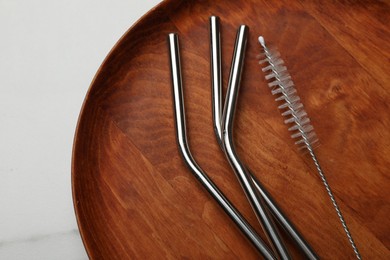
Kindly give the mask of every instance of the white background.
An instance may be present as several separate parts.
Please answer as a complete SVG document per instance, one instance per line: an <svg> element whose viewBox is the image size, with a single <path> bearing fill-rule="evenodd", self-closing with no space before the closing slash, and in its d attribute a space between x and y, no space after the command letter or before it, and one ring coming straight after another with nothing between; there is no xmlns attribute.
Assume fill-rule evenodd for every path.
<svg viewBox="0 0 390 260"><path fill-rule="evenodd" d="M71 157L73 137L79 112L89 85L102 61L116 42L133 23L156 4L159 0L138 1L134 0L73 0L67 1L47 0L24 1L20 0L0 0L0 259L87 259L78 231L73 208L71 192Z"/></svg>

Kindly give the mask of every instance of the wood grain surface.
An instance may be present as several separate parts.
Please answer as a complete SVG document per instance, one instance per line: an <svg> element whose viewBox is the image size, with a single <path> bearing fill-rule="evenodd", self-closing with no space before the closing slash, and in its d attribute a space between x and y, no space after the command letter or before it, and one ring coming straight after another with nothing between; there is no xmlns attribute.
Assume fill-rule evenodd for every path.
<svg viewBox="0 0 390 260"><path fill-rule="evenodd" d="M236 30L240 24L248 24L250 31L242 82L236 117L236 146L240 155L312 246L322 259L353 259L354 255L325 190L308 155L297 151L264 79L256 58L261 50L256 39L262 34L271 46L277 46L295 82L296 87L321 143L316 152L363 259L390 259L390 181L390 91L389 4L381 1L254 1L171 1L163 2L147 14L123 36L108 56L99 70L85 99L74 141L72 176L74 203L80 231L89 256L94 259L256 259L260 256L218 205L212 199L186 168L178 152L175 137L167 40L167 33L178 32L180 41L188 134L193 155L199 164L260 233L261 229L237 181L215 139L212 126L208 19L211 14L221 17L224 86L226 87ZM289 240L289 246L297 260L303 257Z"/></svg>

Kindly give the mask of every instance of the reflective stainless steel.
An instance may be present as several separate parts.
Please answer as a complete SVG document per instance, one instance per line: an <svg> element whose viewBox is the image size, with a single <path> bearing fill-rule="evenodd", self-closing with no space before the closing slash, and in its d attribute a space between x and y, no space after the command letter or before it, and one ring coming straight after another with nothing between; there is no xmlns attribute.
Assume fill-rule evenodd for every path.
<svg viewBox="0 0 390 260"><path fill-rule="evenodd" d="M237 101L244 61L247 40L248 32L248 27L243 25L238 28L232 61L226 98L222 117L223 141L224 149L229 162L235 173L264 231L274 250L281 259L290 259L290 256L271 217L268 212L265 202L263 198L255 187L250 174L242 163L237 154L234 146L233 137L233 130L235 110Z"/></svg>
<svg viewBox="0 0 390 260"><path fill-rule="evenodd" d="M222 108L222 81L221 58L220 22L219 17L211 16L210 19L210 47L211 69L212 93L213 124L216 137L221 149L224 151L222 136L221 120ZM319 259L317 255L303 237L285 215L267 191L261 184L254 174L246 167L255 186L263 198L269 210L274 217L293 239L295 243L296 243L309 259Z"/></svg>
<svg viewBox="0 0 390 260"><path fill-rule="evenodd" d="M220 28L219 17L211 16L210 19L210 52L211 70L212 92L212 110L214 131L218 142L221 148L223 147L221 122L222 116L222 80L221 57L221 49Z"/></svg>
<svg viewBox="0 0 390 260"><path fill-rule="evenodd" d="M178 38L177 34L172 33L168 36L170 55L171 73L175 118L176 135L179 148L179 150L186 164L192 173L218 203L244 234L252 243L259 252L267 259L275 259L274 255L264 242L239 212L208 177L205 172L201 169L192 156L188 145L186 129L186 125L184 103L180 60Z"/></svg>

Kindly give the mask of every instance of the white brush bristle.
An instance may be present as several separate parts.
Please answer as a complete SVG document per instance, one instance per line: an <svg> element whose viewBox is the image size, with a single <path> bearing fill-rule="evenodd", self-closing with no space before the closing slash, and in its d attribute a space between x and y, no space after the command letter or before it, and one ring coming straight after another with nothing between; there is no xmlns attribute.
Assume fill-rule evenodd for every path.
<svg viewBox="0 0 390 260"><path fill-rule="evenodd" d="M284 102L277 107L281 110L283 116L286 117L285 123L290 126L289 129L292 133L291 137L296 140L295 144L299 145L299 149L312 149L313 144L317 142L318 140L313 128L300 100L291 77L288 72L283 60L280 57L280 53L275 50L268 49L262 36L260 36L259 41L264 51L262 59L259 63L265 66L262 70L266 73L265 79L271 81L267 84L272 88L272 94L277 96L276 101L279 102Z"/></svg>
<svg viewBox="0 0 390 260"><path fill-rule="evenodd" d="M259 36L258 39L259 43L263 46L265 46L265 42L263 37L261 36Z"/></svg>

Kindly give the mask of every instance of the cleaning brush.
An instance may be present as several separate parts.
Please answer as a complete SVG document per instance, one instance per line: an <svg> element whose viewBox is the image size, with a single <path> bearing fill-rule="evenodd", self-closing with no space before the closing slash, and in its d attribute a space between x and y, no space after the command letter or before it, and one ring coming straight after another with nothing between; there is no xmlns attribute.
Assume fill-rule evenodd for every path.
<svg viewBox="0 0 390 260"><path fill-rule="evenodd" d="M299 149L307 150L313 161L320 177L331 200L345 232L357 258L357 259L361 259L361 257L348 228L346 223L325 176L317 158L314 152L314 144L316 144L318 140L313 127L310 123L310 119L305 111L298 95L286 66L284 66L284 62L280 57L280 53L275 50L268 49L263 38L261 35L258 39L264 51L263 55L264 58L258 63L266 65L262 70L266 73L265 79L269 81L268 86L272 89L271 93L277 96L276 101L280 101L284 102L278 107L282 112L282 116L286 118L284 122L290 126L288 130L292 133L291 137L296 140L295 142L299 147Z"/></svg>

